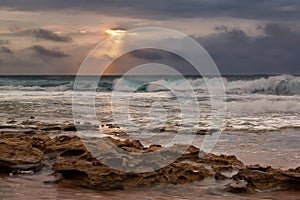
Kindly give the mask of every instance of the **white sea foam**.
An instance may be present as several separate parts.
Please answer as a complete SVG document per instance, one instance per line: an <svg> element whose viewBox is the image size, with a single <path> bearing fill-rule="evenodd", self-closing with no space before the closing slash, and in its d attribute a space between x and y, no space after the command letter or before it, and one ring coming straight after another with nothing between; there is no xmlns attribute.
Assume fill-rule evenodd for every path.
<svg viewBox="0 0 300 200"><path fill-rule="evenodd" d="M266 78L262 78L251 80L232 80L224 78L222 80L225 86L226 92L230 94L251 94L256 93L263 94L286 95L300 95L300 77L297 77L289 75L282 75L280 76L274 76ZM122 91L129 91L134 88L139 91L155 92L162 91L168 91L172 88L183 91L189 89L191 85L194 90L202 90L207 91L207 88L205 82L210 82L210 85L221 80L216 78L206 79L198 78L196 79L188 79L189 83L188 85L186 79L169 79L165 80L163 79L147 83L144 83L136 81L126 80L122 80L122 86L118 85L118 88L112 87L115 89ZM115 82L120 81L118 78L114 83L115 87ZM145 88L141 87L146 84Z"/></svg>
<svg viewBox="0 0 300 200"><path fill-rule="evenodd" d="M300 113L300 99L290 100L284 100L278 101L275 99L265 100L267 99L263 99L259 100L252 100L244 102L245 101L236 101L228 102L227 105L227 109L229 112L238 113L248 113L246 114L253 113L259 113L274 112L287 113L292 112L296 112Z"/></svg>
<svg viewBox="0 0 300 200"><path fill-rule="evenodd" d="M19 86L21 85L16 86L12 85L8 85L0 86L0 92L1 90L4 91L50 91L48 92L57 91L64 91L71 90L72 86L73 85L67 84L66 85L54 86L45 87L41 86Z"/></svg>
<svg viewBox="0 0 300 200"><path fill-rule="evenodd" d="M225 85L228 92L233 93L231 92L240 93L260 93L265 94L286 95L300 95L300 77L297 77L289 75L283 75L279 76L275 76L267 78L262 78L254 80L241 80L229 82L227 79Z"/></svg>

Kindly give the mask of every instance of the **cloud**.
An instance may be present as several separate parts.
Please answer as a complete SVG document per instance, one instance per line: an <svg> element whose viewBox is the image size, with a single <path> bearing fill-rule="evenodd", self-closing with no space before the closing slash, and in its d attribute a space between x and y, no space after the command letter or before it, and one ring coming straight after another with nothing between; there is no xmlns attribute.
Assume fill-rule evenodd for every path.
<svg viewBox="0 0 300 200"><path fill-rule="evenodd" d="M220 26L216 26L215 29L217 32L221 33L221 35L222 35L230 40L245 40L249 39L249 36L242 30L238 28L229 29L227 26L222 25Z"/></svg>
<svg viewBox="0 0 300 200"><path fill-rule="evenodd" d="M212 57L221 71L226 74L237 74L262 73L276 74L287 73L300 74L300 59L299 55L300 49L300 31L295 29L292 27L282 23L271 23L259 28L264 31L264 35L252 37L238 27L233 29L223 26L216 28L217 32L215 34L205 37L196 38L205 48Z"/></svg>
<svg viewBox="0 0 300 200"><path fill-rule="evenodd" d="M72 42L73 40L73 38L69 36L63 35L58 34L50 30L40 28L28 29L14 28L16 29L10 29L10 32L6 33L0 33L1 36L9 37L13 36L13 37L17 36L18 37L34 37L38 39L53 41L58 42ZM10 41L6 40L0 40L0 45L5 44L10 44Z"/></svg>
<svg viewBox="0 0 300 200"><path fill-rule="evenodd" d="M280 37L284 36L282 37L289 35L293 32L291 29L291 27L285 24L271 23L268 24L264 27L258 27L261 29L268 35L271 36Z"/></svg>
<svg viewBox="0 0 300 200"><path fill-rule="evenodd" d="M0 53L13 54L13 51L10 49L6 47L2 46L1 48L0 46Z"/></svg>
<svg viewBox="0 0 300 200"><path fill-rule="evenodd" d="M67 0L63 1L59 0L54 0L50 1L46 0L2 0L1 5L10 9L23 10L32 10L37 11L50 10L54 11L63 10L72 10L94 12L112 16L126 16L138 18L159 19L168 19L171 17L187 18L196 17L230 17L248 19L263 19L272 20L276 19L285 20L299 20L300 16L300 2L297 0L263 0L254 0L250 1L234 0L163 0L142 0L105 0L97 1Z"/></svg>
<svg viewBox="0 0 300 200"><path fill-rule="evenodd" d="M72 40L72 38L68 36L62 36L57 34L52 31L44 29L34 29L33 32L35 36L36 37L40 39L51 40L51 41L62 42L71 42Z"/></svg>
<svg viewBox="0 0 300 200"><path fill-rule="evenodd" d="M122 26L118 26L110 28L112 30L126 30L128 29Z"/></svg>
<svg viewBox="0 0 300 200"><path fill-rule="evenodd" d="M36 46L32 46L30 49L34 50L36 53L42 56L50 57L55 58L59 58L68 57L69 55L64 53L64 52L59 50L53 49L49 49L44 47L40 45L34 45Z"/></svg>
<svg viewBox="0 0 300 200"><path fill-rule="evenodd" d="M180 73L188 75L194 75L198 74L198 73L191 64L184 59L180 56L174 53L159 49L147 48L135 50L121 56L117 59L113 61L110 66L106 69L105 74L109 74L118 75L123 74L127 72L133 68L133 67L145 64L154 63L158 63L164 65L169 66ZM161 71L156 71L158 66L153 65L149 65L150 69L151 68L149 72L143 71L147 74L152 74L152 73L156 74ZM166 74L162 72L161 75Z"/></svg>
<svg viewBox="0 0 300 200"><path fill-rule="evenodd" d="M288 73L295 74L300 74L300 56L298 55L300 51L300 30L293 26L282 23L268 23L260 27L261 34L253 36L244 29L238 26L232 28L222 25L215 27L215 32L211 35L195 38L209 53L217 65L222 74L284 74ZM184 74L196 74L195 71L190 70L189 63L185 62L181 57L173 55L171 53L159 51L151 49L144 49L142 50L134 51L129 54L131 57L125 57L116 61L111 67L107 73L120 74L121 70L125 71L135 66L146 63L159 63L171 66L175 69ZM167 41L160 41L163 43Z"/></svg>
<svg viewBox="0 0 300 200"><path fill-rule="evenodd" d="M141 50L132 51L130 54L131 56L142 59L151 60L160 60L164 58L163 53L161 52L159 52L153 49L139 49Z"/></svg>
<svg viewBox="0 0 300 200"><path fill-rule="evenodd" d="M183 60L179 55L175 54L174 53L159 49L145 48L146 49L142 49L134 50L128 54L134 58L143 59L147 61L157 61L161 62L170 61L175 61L175 62Z"/></svg>

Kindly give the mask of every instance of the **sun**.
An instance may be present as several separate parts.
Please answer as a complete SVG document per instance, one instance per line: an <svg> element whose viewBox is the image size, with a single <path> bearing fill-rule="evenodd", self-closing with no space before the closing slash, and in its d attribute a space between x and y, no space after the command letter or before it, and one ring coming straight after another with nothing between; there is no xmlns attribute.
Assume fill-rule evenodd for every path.
<svg viewBox="0 0 300 200"><path fill-rule="evenodd" d="M104 31L105 34L109 36L110 37L106 39L102 45L102 49L101 47L97 52L97 57L103 57L108 58L112 60L115 59L121 55L122 49L124 45L125 41L125 38L127 31L123 29L116 28L112 28Z"/></svg>
<svg viewBox="0 0 300 200"><path fill-rule="evenodd" d="M125 34L127 32L125 30L121 30L115 29L117 30L111 29L107 29L109 30L105 30L105 33L112 37L117 36L121 36Z"/></svg>

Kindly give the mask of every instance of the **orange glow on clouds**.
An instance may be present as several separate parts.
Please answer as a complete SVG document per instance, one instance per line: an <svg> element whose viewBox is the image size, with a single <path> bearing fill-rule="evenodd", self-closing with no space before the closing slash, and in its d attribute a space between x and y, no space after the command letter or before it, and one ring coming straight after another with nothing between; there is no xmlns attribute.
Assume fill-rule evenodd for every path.
<svg viewBox="0 0 300 200"><path fill-rule="evenodd" d="M105 31L105 33L113 37L116 36L120 36L125 34L127 32L124 30L117 30L109 29Z"/></svg>

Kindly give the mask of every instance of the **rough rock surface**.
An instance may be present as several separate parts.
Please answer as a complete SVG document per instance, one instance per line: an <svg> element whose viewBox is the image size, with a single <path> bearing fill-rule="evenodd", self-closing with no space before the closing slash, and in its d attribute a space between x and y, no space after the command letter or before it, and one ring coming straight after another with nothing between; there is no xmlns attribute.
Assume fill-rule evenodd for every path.
<svg viewBox="0 0 300 200"><path fill-rule="evenodd" d="M203 180L205 177L209 176L209 172L203 165L197 165L185 162L174 162L158 170L147 170L150 172L138 173L125 172L113 169L103 164L92 156L83 146L77 148L70 148L59 155L53 167L56 173L60 174L63 179L70 180L78 185L105 190L110 189L118 189L126 187L134 187L155 185L162 184L180 184ZM151 159L147 160L137 160L137 158L129 158L134 160L130 164L127 159L118 154L118 148L116 149L112 146L109 145L112 143L106 143L105 151L102 147L103 152L110 152L110 155L106 154L107 158L105 158L108 164L112 166L115 164L120 166L124 165L124 169L128 169L126 165L140 165L144 164L146 167L150 167L154 166ZM163 148L157 145L145 149L138 140L130 141L128 140L122 141L109 138L103 138L104 141L111 142L116 146L126 151L135 153L152 152L156 150L162 150ZM183 155L188 156L189 152ZM150 161L148 166L146 161ZM160 163L156 163L156 167ZM195 152L191 152L192 155Z"/></svg>
<svg viewBox="0 0 300 200"><path fill-rule="evenodd" d="M166 184L178 184L199 181L207 177L213 177L217 180L232 180L224 189L230 192L239 193L252 192L256 190L299 190L300 172L299 168L286 171L269 167L265 168L258 166L246 166L234 156L206 154L193 146L189 146L184 154L182 154L174 163L155 171L139 174L122 172L110 168L100 162L92 156L89 152L85 152L83 148L68 150L59 155L53 168L65 180L70 180L74 183L84 186L100 189L111 189L129 187L135 187L149 185ZM164 148L158 145L152 145L148 148L143 147L139 141L123 141L106 138L122 149L133 152L149 152L153 151L168 152L176 152L176 148ZM122 159L113 154L118 152L112 151L112 161L120 165L124 164ZM222 174L222 172L231 172L234 171L238 172L234 176L228 177Z"/></svg>
<svg viewBox="0 0 300 200"><path fill-rule="evenodd" d="M239 170L238 174L233 176L234 180L241 181L245 181L247 184L247 192L251 192L257 190L261 190L261 191L273 189L282 190L300 190L300 168L292 169L285 171L278 169L274 169L270 167L262 167L258 165L254 165L252 166L248 166Z"/></svg>
<svg viewBox="0 0 300 200"><path fill-rule="evenodd" d="M270 190L300 190L300 167L284 171L279 169L274 169L270 167L262 167L258 165L246 166L234 156L207 154L194 146L180 145L176 145L167 148L159 145L152 145L145 147L137 140L120 140L109 138L82 138L72 135L62 135L52 138L49 137L49 132L53 133L66 134L63 127L68 127L65 131L74 130L73 126L69 124L65 126L61 125L49 125L30 121L26 121L23 123L25 127L22 131L21 126L12 121L11 125L16 128L11 127L9 131L6 130L8 125L0 132L0 173L16 173L28 170L36 171L44 167L51 167L61 182L67 181L80 186L106 190L130 187L152 186L162 184L179 184L190 183L200 181L208 177L213 178L218 182L226 182L222 189L229 192L240 193ZM176 161L169 163L165 162L169 159L176 157ZM131 169L138 169L142 173L133 173ZM83 141L88 145L88 150ZM111 168L106 165L116 167ZM123 169L118 171L118 167ZM182 148L186 151L181 152Z"/></svg>
<svg viewBox="0 0 300 200"><path fill-rule="evenodd" d="M36 170L42 167L42 162L41 162L44 155L43 152L33 146L32 143L25 140L9 138L10 139L0 139L0 172L16 172L20 170Z"/></svg>

